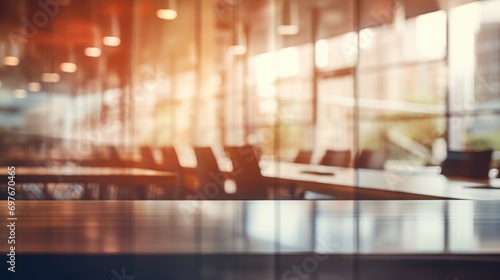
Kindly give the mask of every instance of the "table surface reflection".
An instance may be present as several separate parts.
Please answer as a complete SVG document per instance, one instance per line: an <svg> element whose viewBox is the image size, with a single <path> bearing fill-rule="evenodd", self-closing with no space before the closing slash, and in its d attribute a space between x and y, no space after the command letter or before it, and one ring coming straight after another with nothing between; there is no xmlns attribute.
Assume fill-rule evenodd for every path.
<svg viewBox="0 0 500 280"><path fill-rule="evenodd" d="M20 253L95 253L103 254L144 253L180 254L199 253L237 253L318 252L340 254L500 254L500 201L16 201L16 250ZM1 231L0 239L2 244L6 243L6 226ZM1 211L0 218L6 222L7 211ZM7 210L7 201L1 201L0 208ZM8 246L1 246L2 253Z"/></svg>

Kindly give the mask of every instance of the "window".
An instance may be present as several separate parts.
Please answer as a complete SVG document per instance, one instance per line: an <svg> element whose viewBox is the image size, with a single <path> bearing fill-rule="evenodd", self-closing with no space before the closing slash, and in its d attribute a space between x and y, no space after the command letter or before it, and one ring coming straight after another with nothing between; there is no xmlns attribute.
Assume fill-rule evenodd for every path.
<svg viewBox="0 0 500 280"><path fill-rule="evenodd" d="M474 150L489 149L500 150L500 30L500 20L497 16L500 12L500 1L481 1L460 6L450 9L450 95L449 148L453 150L470 149Z"/></svg>
<svg viewBox="0 0 500 280"><path fill-rule="evenodd" d="M442 11L435 11L406 18L404 9L397 8L391 11L392 21L360 31L360 43L365 45L360 47L360 56L358 77L359 143L359 149L384 149L388 151L391 159L395 161L410 161L414 164L426 164L430 162L440 162L443 148L440 144L445 137L447 75L446 54L446 13Z"/></svg>

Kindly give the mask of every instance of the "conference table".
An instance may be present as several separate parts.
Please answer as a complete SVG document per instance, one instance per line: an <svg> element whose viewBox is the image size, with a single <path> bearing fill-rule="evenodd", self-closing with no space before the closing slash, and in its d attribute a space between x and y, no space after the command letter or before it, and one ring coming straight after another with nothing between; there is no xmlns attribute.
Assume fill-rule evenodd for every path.
<svg viewBox="0 0 500 280"><path fill-rule="evenodd" d="M80 183L85 184L90 183L126 185L161 184L176 184L177 174L170 172L137 168L113 167L85 167L69 165L67 166L55 166L33 167L20 167L16 168L16 175L15 179L16 183Z"/></svg>
<svg viewBox="0 0 500 280"><path fill-rule="evenodd" d="M54 275L53 279L112 279L111 270L121 272L122 268L139 279L295 279L283 276L294 266L308 266L307 275L314 279L456 279L500 279L500 218L500 201L427 200L423 201L16 201L16 252L19 277L29 275ZM4 261L7 250L5 229L0 231L0 251ZM0 211L0 220L6 221L8 211ZM0 209L7 209L7 201L0 201Z"/></svg>
<svg viewBox="0 0 500 280"><path fill-rule="evenodd" d="M146 197L146 191L144 187L150 185L154 185L171 189L167 191L175 195L179 190L178 174L171 172L138 168L116 167L98 167L78 166L71 164L56 164L58 165L34 166L23 166L15 168L15 175L13 179L17 188L23 184L36 184L36 186L30 185L25 189L29 190L39 199L65 199L66 191L61 192L56 190L54 185L49 186L48 183L63 184L77 184L82 191L77 191L78 195L74 198L88 199L92 199L96 197L99 199L106 199L111 188L107 188L107 186L118 187L117 193L124 195L130 196L135 193L135 197ZM8 171L7 167L3 167L0 173L7 181L8 175ZM94 190L97 185L97 194L93 194ZM55 196L55 192L59 193L59 196Z"/></svg>
<svg viewBox="0 0 500 280"><path fill-rule="evenodd" d="M447 177L436 172L435 168L426 169L416 168L399 171L346 168L284 162L261 161L261 173L272 182L283 185L294 184L305 189L333 195L337 199L443 199L495 200L500 200L500 178L478 179ZM228 169L226 164L220 168Z"/></svg>
<svg viewBox="0 0 500 280"><path fill-rule="evenodd" d="M439 174L439 167L421 167L413 166L392 170L382 170L338 167L313 164L304 164L282 161L268 160L264 159L259 162L262 174L267 180L269 185L277 188L282 187L286 188L292 186L301 188L307 191L319 192L331 196L324 196L325 199L347 200L360 199L391 199L395 200L436 199L494 200L500 200L500 178L476 179L456 177L449 177ZM217 161L222 174L231 174L232 166L230 160L226 158L221 158ZM193 173L197 163L191 160L183 162L186 171Z"/></svg>

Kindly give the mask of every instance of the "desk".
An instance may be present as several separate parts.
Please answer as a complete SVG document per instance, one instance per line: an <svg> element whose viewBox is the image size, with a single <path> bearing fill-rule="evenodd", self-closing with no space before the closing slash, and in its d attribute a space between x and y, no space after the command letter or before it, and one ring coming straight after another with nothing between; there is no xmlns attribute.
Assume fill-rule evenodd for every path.
<svg viewBox="0 0 500 280"><path fill-rule="evenodd" d="M84 167L118 167L139 168L143 168L147 165L137 160L126 160L114 161L103 159L61 159L44 159L46 160L38 159L9 159L5 160L0 159L0 166L4 166L27 167L63 167L67 165L79 166ZM153 168L148 169L154 169L161 170L161 165L158 164L157 166L152 166Z"/></svg>
<svg viewBox="0 0 500 280"><path fill-rule="evenodd" d="M500 201L185 201L16 201L16 254L19 258L19 269L21 273L28 271L65 274L51 279L111 279L110 270L125 267L128 273L143 279L224 279L251 279L251 275L260 279L279 279L293 265L301 265L316 253L325 257L311 274L319 279L382 279L406 279L405 274L418 279L498 279L500 260L500 218ZM6 221L7 211L0 211L0 220ZM1 201L0 209L7 209L6 201ZM1 254L5 255L7 246L1 246ZM353 270L358 270L357 277L352 276Z"/></svg>
<svg viewBox="0 0 500 280"><path fill-rule="evenodd" d="M16 168L16 172L15 183L87 183L110 184L136 185L153 184L160 184L165 185L177 183L177 174L169 172L141 169L137 168L91 167L63 166L58 167L22 167ZM0 173L6 176L7 172L7 168Z"/></svg>
<svg viewBox="0 0 500 280"><path fill-rule="evenodd" d="M481 200L500 200L500 179L472 180L464 178L448 178L440 174L424 174L398 173L390 171L334 167L315 165L300 164L287 162L278 162L264 161L261 163L262 169L262 174L272 182L279 184L295 184L303 187L308 190L316 191L334 195L339 199L458 199ZM324 175L306 174L302 171L330 172L335 175ZM491 185L498 188L486 189L470 188L484 185Z"/></svg>

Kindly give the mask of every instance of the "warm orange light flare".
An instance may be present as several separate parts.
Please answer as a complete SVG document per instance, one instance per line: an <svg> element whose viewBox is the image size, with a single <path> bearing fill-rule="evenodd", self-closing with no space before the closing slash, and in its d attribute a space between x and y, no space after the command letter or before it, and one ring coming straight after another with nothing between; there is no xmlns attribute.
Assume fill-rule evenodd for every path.
<svg viewBox="0 0 500 280"><path fill-rule="evenodd" d="M32 82L28 84L28 90L32 92L39 92L41 89L41 84L37 82Z"/></svg>
<svg viewBox="0 0 500 280"><path fill-rule="evenodd" d="M156 15L158 18L166 20L174 20L177 16L177 11L176 11L172 9L159 9L158 11L157 9Z"/></svg>
<svg viewBox="0 0 500 280"><path fill-rule="evenodd" d="M41 75L41 79L43 82L52 83L56 83L60 81L60 75L56 73L44 73Z"/></svg>
<svg viewBox="0 0 500 280"><path fill-rule="evenodd" d="M77 65L75 63L67 62L63 62L65 63L61 63L60 67L61 71L68 73L73 73L77 71Z"/></svg>
<svg viewBox="0 0 500 280"><path fill-rule="evenodd" d="M111 46L115 47L120 45L121 43L121 39L119 37L113 36L105 36L103 39L103 44L107 46Z"/></svg>
<svg viewBox="0 0 500 280"><path fill-rule="evenodd" d="M8 56L4 57L4 64L8 66L17 66L19 63L19 58L14 56Z"/></svg>
<svg viewBox="0 0 500 280"><path fill-rule="evenodd" d="M101 54L101 49L100 49L96 47L86 47L84 51L85 55L89 57L99 57Z"/></svg>

